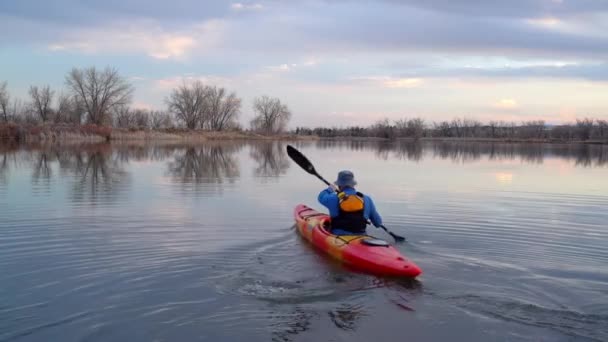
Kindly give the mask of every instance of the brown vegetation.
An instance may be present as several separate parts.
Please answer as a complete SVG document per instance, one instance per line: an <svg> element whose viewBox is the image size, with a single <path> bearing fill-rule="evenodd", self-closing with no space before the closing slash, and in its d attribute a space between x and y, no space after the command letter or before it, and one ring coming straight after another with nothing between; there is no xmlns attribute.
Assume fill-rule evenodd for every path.
<svg viewBox="0 0 608 342"><path fill-rule="evenodd" d="M293 133L300 135L312 135L327 138L368 138L393 139L404 138L421 139L459 140L529 142L569 142L608 143L608 121L588 118L578 120L574 123L558 125L548 125L543 121L528 121L520 123L492 121L488 123L483 123L477 120L465 118L456 118L451 121L435 122L429 124L419 117L412 119L404 119L392 122L387 119L381 120L368 127L329 128L321 127L311 129L299 127Z"/></svg>

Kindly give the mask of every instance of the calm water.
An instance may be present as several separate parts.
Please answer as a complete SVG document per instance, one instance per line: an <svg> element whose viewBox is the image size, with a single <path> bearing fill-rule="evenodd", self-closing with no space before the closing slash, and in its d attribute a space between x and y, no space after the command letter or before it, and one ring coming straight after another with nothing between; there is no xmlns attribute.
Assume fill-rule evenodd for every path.
<svg viewBox="0 0 608 342"><path fill-rule="evenodd" d="M296 235L291 210L298 202L320 208L315 196L324 187L317 179L306 174L286 157L282 143L217 143L193 146L161 145L0 148L0 341L405 341L608 341L608 146L544 146L540 145L335 143L315 142L296 144L327 178L333 179L339 169L352 168L359 181L361 191L372 195L387 225L410 241L397 247L426 272L416 281L399 281L352 273L329 261ZM375 236L390 239L384 232L369 228Z"/></svg>

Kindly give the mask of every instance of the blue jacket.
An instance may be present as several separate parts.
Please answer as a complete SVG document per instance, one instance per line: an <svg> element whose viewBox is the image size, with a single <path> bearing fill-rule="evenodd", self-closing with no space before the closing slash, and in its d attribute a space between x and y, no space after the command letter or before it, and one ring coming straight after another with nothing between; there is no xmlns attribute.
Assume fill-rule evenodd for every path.
<svg viewBox="0 0 608 342"><path fill-rule="evenodd" d="M321 191L318 197L318 201L323 205L329 209L330 217L335 217L339 215L339 200L336 192L332 188L328 188L322 191ZM382 220L379 214L376 210L374 203L370 197L364 194L364 217L370 220L374 226L378 227L382 224ZM353 188L348 187L344 189L345 193L349 195L355 194L358 191ZM341 229L345 227L332 227L335 229Z"/></svg>

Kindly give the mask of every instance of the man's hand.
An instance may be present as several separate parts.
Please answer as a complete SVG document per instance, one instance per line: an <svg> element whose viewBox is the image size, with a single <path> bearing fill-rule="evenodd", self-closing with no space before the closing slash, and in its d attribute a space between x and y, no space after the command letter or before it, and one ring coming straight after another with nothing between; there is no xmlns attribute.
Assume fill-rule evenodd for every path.
<svg viewBox="0 0 608 342"><path fill-rule="evenodd" d="M335 192L340 192L339 187L335 184L331 183L333 184L330 184L329 189L330 189Z"/></svg>

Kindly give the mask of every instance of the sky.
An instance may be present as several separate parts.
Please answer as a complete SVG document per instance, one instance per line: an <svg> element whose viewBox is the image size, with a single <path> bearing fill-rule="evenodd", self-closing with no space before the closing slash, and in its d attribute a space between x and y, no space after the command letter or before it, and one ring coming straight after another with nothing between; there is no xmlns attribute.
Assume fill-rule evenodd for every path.
<svg viewBox="0 0 608 342"><path fill-rule="evenodd" d="M571 122L577 118L590 117L608 120L608 0L380 0L270 1L238 2L211 0L175 0L171 1L139 0L27 0L11 1L0 1L0 82L6 80L13 96L26 98L28 86L49 84L59 92L64 88L65 74L73 67L114 67L135 86L133 107L164 109L166 97L172 88L184 81L198 80L235 91L243 100L241 123L251 120L253 98L262 95L278 97L288 105L294 115L290 126L341 126L370 124L382 118L394 119L420 117L429 122L465 117L486 121L497 120L521 121L542 119L549 123Z"/></svg>

